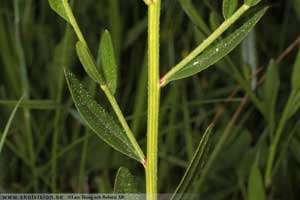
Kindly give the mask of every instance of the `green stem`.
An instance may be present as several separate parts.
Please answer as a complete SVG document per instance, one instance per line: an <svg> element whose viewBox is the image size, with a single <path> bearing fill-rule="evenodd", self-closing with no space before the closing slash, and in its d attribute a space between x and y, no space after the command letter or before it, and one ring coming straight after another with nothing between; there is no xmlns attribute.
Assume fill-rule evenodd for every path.
<svg viewBox="0 0 300 200"><path fill-rule="evenodd" d="M157 171L158 149L158 130L159 108L160 95L159 76L159 33L160 11L161 0L156 0L155 2L148 6L148 70L148 105L147 128L147 155L146 178L146 186L147 200L157 200Z"/></svg>
<svg viewBox="0 0 300 200"><path fill-rule="evenodd" d="M163 87L169 82L168 79L173 75L179 71L186 65L202 52L217 39L235 22L251 7L245 4L244 4L229 18L222 23L209 37L205 40L195 49L185 58L174 67L163 77L162 78L160 82L160 86Z"/></svg>
<svg viewBox="0 0 300 200"><path fill-rule="evenodd" d="M139 145L136 140L134 135L131 130L120 108L116 100L112 94L109 89L106 85L101 85L101 89L103 90L109 101L116 115L125 131L127 136L134 148L138 154L140 158L140 160L144 167L145 167L145 156Z"/></svg>
<svg viewBox="0 0 300 200"><path fill-rule="evenodd" d="M87 43L79 27L75 17L73 13L69 3L68 4L68 0L63 0L63 4L68 17L69 21L75 32L75 33L77 36L79 40L79 41L83 42L86 46L87 48Z"/></svg>
<svg viewBox="0 0 300 200"><path fill-rule="evenodd" d="M132 144L134 148L138 154L140 158L140 160L144 167L145 167L145 158L144 154L136 140L121 110L115 98L108 88L106 84L102 84L104 85L100 85L101 88L105 94L109 101L122 126L124 129L128 138ZM67 0L64 0L63 3L69 20L79 40L85 44L88 49L88 47L87 43L79 27L75 17L69 4Z"/></svg>
<svg viewBox="0 0 300 200"><path fill-rule="evenodd" d="M289 117L289 112L292 100L293 100L293 93L292 93L289 98L283 112L283 114L279 122L278 128L277 129L275 133L275 136L271 144L270 148L269 153L266 170L265 175L265 183L266 187L269 187L271 183L272 177L272 170L278 144L283 131L287 121Z"/></svg>
<svg viewBox="0 0 300 200"><path fill-rule="evenodd" d="M19 10L19 5L20 1L14 0L14 4L15 24L15 31L16 49L20 67L21 71L21 80L22 90L24 94L24 100L28 100L30 96L29 85L28 75L27 68L24 51L22 44L21 37L20 23L21 23L20 15ZM27 138L29 158L30 158L32 174L33 176L32 180L33 180L34 191L38 191L38 183L36 177L36 163L35 154L33 134L31 124L31 116L30 109L26 108L24 108L24 121L26 134Z"/></svg>

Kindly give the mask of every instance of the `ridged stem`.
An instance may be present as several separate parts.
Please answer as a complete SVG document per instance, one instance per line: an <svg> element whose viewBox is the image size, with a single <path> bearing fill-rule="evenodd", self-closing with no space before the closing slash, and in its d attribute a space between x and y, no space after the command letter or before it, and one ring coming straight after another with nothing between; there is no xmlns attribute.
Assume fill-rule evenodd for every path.
<svg viewBox="0 0 300 200"><path fill-rule="evenodd" d="M147 124L147 153L146 176L146 186L147 200L157 200L157 178L158 144L158 128L160 92L159 77L159 33L160 11L161 0L155 0L152 4L148 5L148 101Z"/></svg>

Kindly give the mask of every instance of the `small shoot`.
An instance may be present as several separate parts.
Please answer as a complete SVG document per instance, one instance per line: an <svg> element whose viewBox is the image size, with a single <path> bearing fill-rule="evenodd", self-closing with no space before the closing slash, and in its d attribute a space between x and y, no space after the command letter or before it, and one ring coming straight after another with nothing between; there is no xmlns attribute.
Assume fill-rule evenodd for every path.
<svg viewBox="0 0 300 200"><path fill-rule="evenodd" d="M20 105L24 98L24 97L23 95L15 106L9 118L7 123L6 124L5 128L1 136L0 145L0 154L1 154L3 147L4 144L9 130L10 128L15 115Z"/></svg>

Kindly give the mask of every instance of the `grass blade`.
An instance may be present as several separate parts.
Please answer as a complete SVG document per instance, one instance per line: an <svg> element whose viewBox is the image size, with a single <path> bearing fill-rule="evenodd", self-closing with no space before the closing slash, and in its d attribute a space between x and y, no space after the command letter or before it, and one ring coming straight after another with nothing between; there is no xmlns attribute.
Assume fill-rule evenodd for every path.
<svg viewBox="0 0 300 200"><path fill-rule="evenodd" d="M106 111L98 104L93 100L91 96L83 86L76 78L72 73L66 70L65 74L71 94L76 106L79 113L86 123L99 137L116 150L132 158L141 162L140 158L127 137L124 131Z"/></svg>
<svg viewBox="0 0 300 200"><path fill-rule="evenodd" d="M65 0L48 0L50 7L59 15L68 22L69 22L69 18L68 17L65 9L63 3L63 1L67 1Z"/></svg>
<svg viewBox="0 0 300 200"><path fill-rule="evenodd" d="M117 173L115 180L114 189L114 193L121 194L126 194L130 193L135 194L139 193L138 190L138 185L135 179L135 178L128 169L124 167L120 167Z"/></svg>
<svg viewBox="0 0 300 200"><path fill-rule="evenodd" d="M33 110L33 109L40 110L49 110L62 109L63 107L59 104L55 102L52 100L23 100L20 104L19 106L22 107L27 108ZM18 101L14 100L4 100L0 99L0 105L12 106L16 106L18 103Z"/></svg>
<svg viewBox="0 0 300 200"><path fill-rule="evenodd" d="M299 89L300 91L300 48L299 48L295 63L294 64L292 76L292 90L298 91Z"/></svg>
<svg viewBox="0 0 300 200"><path fill-rule="evenodd" d="M25 96L22 96L14 108L9 118L7 123L6 124L4 131L1 137L0 144L0 154L2 151L2 149L7 135L11 125L14 117L24 97Z"/></svg>
<svg viewBox="0 0 300 200"><path fill-rule="evenodd" d="M176 80L188 77L198 73L206 69L211 66L217 62L229 53L247 36L250 31L261 18L265 14L267 7L260 9L252 14L243 25L238 28L231 34L222 40L216 43L207 49L201 54L195 58L184 67L180 70L168 78L165 82Z"/></svg>
<svg viewBox="0 0 300 200"><path fill-rule="evenodd" d="M114 50L111 37L109 32L106 29L102 36L100 46L100 52L102 67L106 82L107 85L113 95L115 94L117 86L117 67Z"/></svg>
<svg viewBox="0 0 300 200"><path fill-rule="evenodd" d="M279 90L280 80L278 71L277 66L273 60L272 59L268 67L266 81L264 85L264 103L266 111L265 111L267 119L270 125L270 131L272 135L275 128L275 108L278 94Z"/></svg>
<svg viewBox="0 0 300 200"><path fill-rule="evenodd" d="M171 200L178 200L182 199L184 194L187 190L193 181L199 168L200 168L203 160L203 158L207 149L208 144L211 137L211 136L213 125L212 125L207 128L207 129L202 137L194 155L184 175L176 189L176 190L172 196Z"/></svg>
<svg viewBox="0 0 300 200"><path fill-rule="evenodd" d="M248 200L265 200L266 198L265 190L264 188L263 179L260 171L256 163L252 167L248 183Z"/></svg>
<svg viewBox="0 0 300 200"><path fill-rule="evenodd" d="M209 35L211 31L210 30L208 26L206 25L205 21L199 13L199 12L195 7L191 1L192 0L179 0L179 2L182 8L187 15L192 21L195 25L199 27L201 31L207 35Z"/></svg>

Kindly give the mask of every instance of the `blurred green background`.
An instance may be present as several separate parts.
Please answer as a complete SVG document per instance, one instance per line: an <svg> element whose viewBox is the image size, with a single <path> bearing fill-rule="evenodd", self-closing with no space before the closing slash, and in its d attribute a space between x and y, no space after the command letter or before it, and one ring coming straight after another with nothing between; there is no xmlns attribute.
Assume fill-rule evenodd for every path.
<svg viewBox="0 0 300 200"><path fill-rule="evenodd" d="M13 121L0 156L0 192L101 192L105 193L112 192L116 171L121 166L128 167L138 180L142 192L144 189L144 173L143 168L112 149L86 128L75 109L64 79L63 68L69 68L85 82L89 82L76 56L74 48L76 38L71 28L51 10L46 0L0 0L0 130L2 134L14 105L24 94L24 99ZM247 191L250 171L254 163L264 173L271 139L270 130L275 129L291 89L291 77L299 47L300 25L300 0L280 0L266 1L262 4L270 5L270 9L245 41L227 57L213 67L191 78L172 83L162 90L159 145L159 191L165 193L173 192L185 170L203 132L210 123L215 122L214 139L210 146L212 152L223 134L226 140L212 165L206 169L205 178L201 176L190 190L199 193L206 199L247 199ZM147 68L146 64L147 32L147 9L142 0L84 0L72 2L74 13L92 51L96 58L101 34L106 28L111 32L119 66L119 83L117 99L134 133L145 151L146 138ZM222 0L162 0L161 35L161 76L185 56L213 31L222 21ZM300 195L300 124L299 111L295 108L295 115L287 121L277 150L272 185L266 192L269 199L297 199ZM275 95L274 124L267 122L254 101L258 98L266 106L270 103L263 85L259 80L266 74L268 64L271 59L275 59L280 81L278 85L278 95ZM106 99L97 87L95 91L97 101L108 106ZM251 96L246 104L242 98L247 95ZM249 81L252 72L257 74ZM234 96L230 94L240 88ZM290 51L285 50L292 44ZM250 87L257 88L254 92ZM278 80L272 86L277 86ZM207 159L211 158L208 152Z"/></svg>

